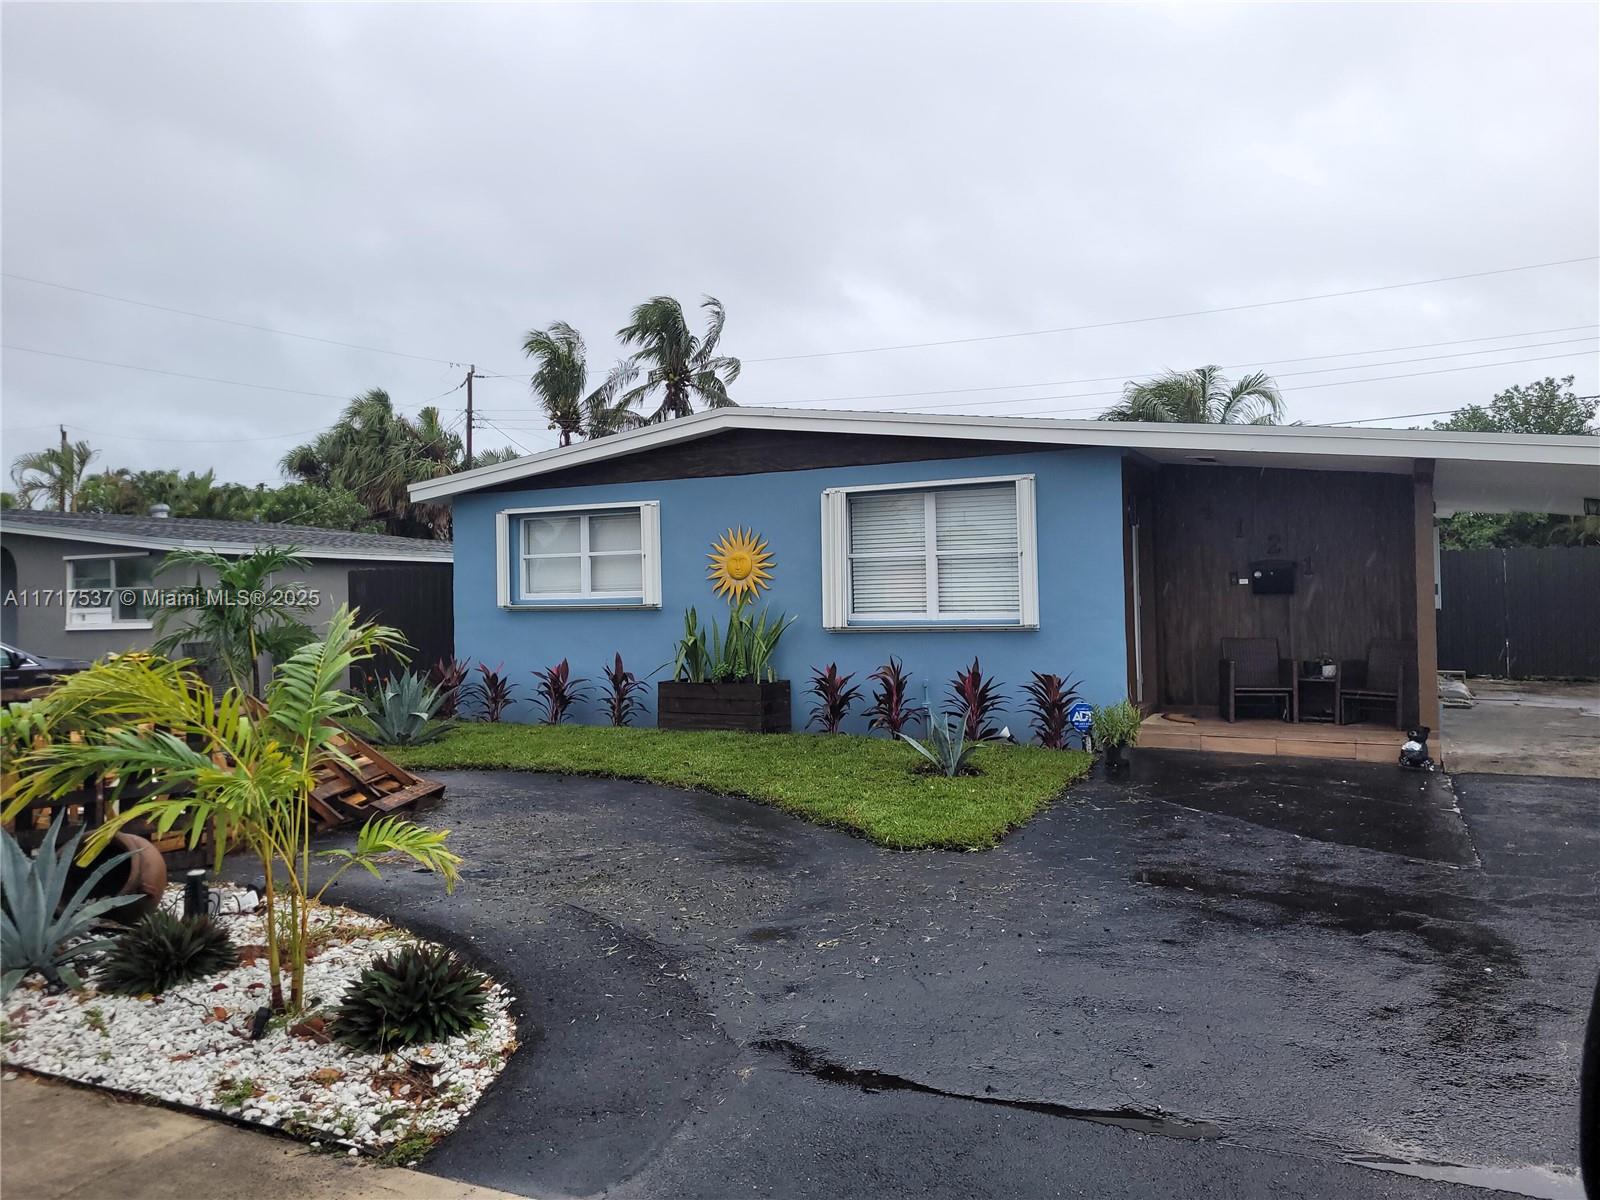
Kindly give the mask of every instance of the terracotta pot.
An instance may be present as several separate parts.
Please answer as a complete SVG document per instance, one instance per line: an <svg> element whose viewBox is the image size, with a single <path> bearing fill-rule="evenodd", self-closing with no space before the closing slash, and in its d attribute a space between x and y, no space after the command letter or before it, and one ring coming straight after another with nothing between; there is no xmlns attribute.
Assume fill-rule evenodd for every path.
<svg viewBox="0 0 1600 1200"><path fill-rule="evenodd" d="M120 923L130 925L136 923L158 907L167 883L167 866L161 853L147 838L119 831L101 854L87 865L71 867L66 893L69 897L100 863L127 852L130 857L103 876L91 894L96 897L127 895L139 897L136 902L113 909L105 916Z"/></svg>

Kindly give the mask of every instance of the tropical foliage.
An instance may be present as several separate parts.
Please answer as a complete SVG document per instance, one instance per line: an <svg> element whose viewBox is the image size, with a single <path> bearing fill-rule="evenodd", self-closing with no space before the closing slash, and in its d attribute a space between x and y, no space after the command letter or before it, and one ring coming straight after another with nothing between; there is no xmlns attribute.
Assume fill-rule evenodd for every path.
<svg viewBox="0 0 1600 1200"><path fill-rule="evenodd" d="M617 652L612 663L603 670L602 705L612 726L628 726L635 715L642 711L642 703L636 698L647 689L646 682L625 667L621 655Z"/></svg>
<svg viewBox="0 0 1600 1200"><path fill-rule="evenodd" d="M489 980L445 947L411 944L373 962L349 987L333 1015L332 1032L339 1042L369 1053L387 1052L415 1044L439 1042L483 1026Z"/></svg>
<svg viewBox="0 0 1600 1200"><path fill-rule="evenodd" d="M1066 748L1069 728L1068 711L1079 695L1074 682L1055 674L1032 672L1032 678L1024 687L1033 731L1042 746L1053 749Z"/></svg>
<svg viewBox="0 0 1600 1200"><path fill-rule="evenodd" d="M157 575L190 567L196 570L195 584L174 589L183 599L181 603L161 605L156 611L154 652L167 657L191 656L233 686L255 697L261 692L260 659L264 654L279 662L313 639L314 633L297 615L306 608L282 579L274 579L285 572L307 569L310 563L297 556L296 548L265 546L233 559L198 549L170 551L156 570ZM209 572L215 582L207 584L201 572Z"/></svg>
<svg viewBox="0 0 1600 1200"><path fill-rule="evenodd" d="M92 779L115 780L114 793L160 778L161 793L120 807L88 840L87 851L98 854L129 821L149 821L159 831L183 830L191 847L209 833L218 862L229 845L241 844L259 859L265 883L266 940L272 1005L285 1007L284 972L288 974L287 1009L302 1010L311 906L347 868L359 865L377 875L378 859L401 854L444 877L447 890L453 887L459 858L445 847L446 834L389 817L363 825L354 849L325 850L318 856L339 862L320 887L313 889L310 797L319 769L332 762L353 771L354 765L338 744L340 721L349 717L359 702L340 688L351 667L401 643L395 629L358 622L347 607L331 617L323 640L305 644L278 666L263 699L255 701L235 686L216 694L186 663L136 655L110 659L67 679L41 702L52 738L23 755L14 765L20 779L4 814L9 817L31 801L68 792Z"/></svg>
<svg viewBox="0 0 1600 1200"><path fill-rule="evenodd" d="M808 691L818 701L812 709L808 726L817 725L824 734L837 734L854 703L861 697L860 686L852 686L853 674L841 674L835 663L830 663L826 668L814 670Z"/></svg>
<svg viewBox="0 0 1600 1200"><path fill-rule="evenodd" d="M184 920L158 908L116 939L96 972L96 983L102 990L123 995L159 994L181 984L204 978L238 965L238 955L226 931L209 916Z"/></svg>
<svg viewBox="0 0 1600 1200"><path fill-rule="evenodd" d="M1101 415L1101 420L1206 424L1247 424L1268 425L1281 423L1286 410L1275 382L1263 372L1253 372L1230 384L1215 364L1187 371L1171 371L1144 382L1126 384L1122 400Z"/></svg>
<svg viewBox="0 0 1600 1200"><path fill-rule="evenodd" d="M380 744L389 745L413 745L433 740L442 734L446 727L443 722L433 720L443 705L443 695L437 687L430 686L424 676L408 671L383 680L378 687L360 697L362 712Z"/></svg>
<svg viewBox="0 0 1600 1200"><path fill-rule="evenodd" d="M586 345L577 330L563 322L556 322L546 329L529 331L524 342L524 353L538 362L530 386L552 429L557 430L560 446L570 445L575 439L605 437L640 423L629 402L618 398L617 392L627 373L625 368L616 368L599 388L589 390Z"/></svg>
<svg viewBox="0 0 1600 1200"><path fill-rule="evenodd" d="M628 408L655 406L643 420L652 424L692 414L696 402L710 408L733 406L727 390L739 376L741 364L737 358L716 354L725 325L725 311L719 300L707 295L700 306L708 315L705 335L694 335L680 303L669 296L656 296L635 307L628 322L616 335L623 346L635 348L629 358L614 371L607 385Z"/></svg>
<svg viewBox="0 0 1600 1200"><path fill-rule="evenodd" d="M1137 743L1141 727L1142 717L1138 708L1125 699L1113 705L1097 707L1093 715L1093 737L1096 746L1102 748L1109 746L1130 746Z"/></svg>
<svg viewBox="0 0 1600 1200"><path fill-rule="evenodd" d="M1551 376L1525 385L1515 385L1495 395L1488 405L1467 405L1445 420L1434 422L1433 428L1446 431L1560 435L1596 435L1595 419L1600 400L1576 394L1574 375L1557 380ZM1485 513L1467 512L1439 520L1440 544L1449 549L1600 545L1600 517L1555 515L1540 513Z"/></svg>
<svg viewBox="0 0 1600 1200"><path fill-rule="evenodd" d="M968 741L983 741L1000 737L1000 730L992 722L992 718L1004 701L1004 694L995 680L982 674L978 659L975 657L971 666L959 672L950 685L947 694L953 712L962 722L964 735Z"/></svg>
<svg viewBox="0 0 1600 1200"><path fill-rule="evenodd" d="M877 685L872 693L872 702L866 710L869 729L882 729L892 737L898 737L910 722L922 716L922 710L908 699L910 675L904 671L899 659L892 656L887 663L870 674L869 679Z"/></svg>
<svg viewBox="0 0 1600 1200"><path fill-rule="evenodd" d="M286 475L320 487L344 489L356 495L386 533L416 537L449 537L451 525L449 504L414 503L407 492L410 484L452 473L465 468L461 436L447 428L437 407L424 406L413 419L398 411L387 391L375 388L350 401L335 424L308 443L294 448L280 462Z"/></svg>
<svg viewBox="0 0 1600 1200"><path fill-rule="evenodd" d="M481 661L477 667L479 679L463 686L461 696L466 705L476 710L477 718L489 722L499 722L515 700L515 686L509 676L497 668L490 668Z"/></svg>
<svg viewBox="0 0 1600 1200"><path fill-rule="evenodd" d="M46 507L64 511L76 511L78 494L90 463L98 454L86 441L81 440L19 455L13 462L11 476L16 489L14 496L17 506L31 508L38 499L46 500Z"/></svg>
<svg viewBox="0 0 1600 1200"><path fill-rule="evenodd" d="M439 659L431 670L431 677L440 697L440 703L435 715L442 719L449 719L460 715L471 670L471 664L465 660Z"/></svg>
<svg viewBox="0 0 1600 1200"><path fill-rule="evenodd" d="M543 713L545 722L549 724L558 724L565 720L572 706L577 702L587 698L586 679L572 677L568 660L564 659L549 668L535 669L534 674L538 681L535 691L535 700Z"/></svg>
<svg viewBox="0 0 1600 1200"><path fill-rule="evenodd" d="M51 986L82 987L77 963L110 948L110 941L88 937L94 923L110 911L139 899L134 896L91 897L100 880L129 857L124 852L98 865L69 896L67 890L83 830L78 831L63 845L58 843L66 811L59 810L31 861L8 830L0 830L0 965L0 998L7 996L28 973L38 971ZM16 811L8 808L8 818Z"/></svg>
<svg viewBox="0 0 1600 1200"><path fill-rule="evenodd" d="M751 613L747 604L736 602L730 606L725 630L714 620L709 631L700 628L696 611L692 606L685 614L684 633L676 645L673 672L675 680L693 682L765 682L775 677L771 663L780 639L796 618L779 614L775 617L765 608L758 617Z"/></svg>
<svg viewBox="0 0 1600 1200"><path fill-rule="evenodd" d="M939 773L950 778L974 772L970 761L978 743L965 736L963 720L952 720L947 713L929 719L926 738L920 741L905 733L898 734L899 738L918 752Z"/></svg>

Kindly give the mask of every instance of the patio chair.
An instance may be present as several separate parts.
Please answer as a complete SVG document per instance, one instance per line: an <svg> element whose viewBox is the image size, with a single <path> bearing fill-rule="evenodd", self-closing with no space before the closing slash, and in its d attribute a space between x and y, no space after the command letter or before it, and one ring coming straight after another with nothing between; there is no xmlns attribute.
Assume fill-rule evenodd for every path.
<svg viewBox="0 0 1600 1200"><path fill-rule="evenodd" d="M1375 640L1369 644L1366 660L1347 660L1341 664L1341 723L1350 723L1352 711L1378 711L1397 729L1405 729L1404 708L1405 683L1411 672L1410 665L1415 659L1415 647L1413 643L1396 640Z"/></svg>
<svg viewBox="0 0 1600 1200"><path fill-rule="evenodd" d="M1282 720L1298 721L1298 699L1297 674L1294 662L1281 656L1276 638L1223 638L1221 644L1221 658L1219 664L1219 703L1223 717L1229 722L1235 722L1238 700L1270 699L1281 704Z"/></svg>

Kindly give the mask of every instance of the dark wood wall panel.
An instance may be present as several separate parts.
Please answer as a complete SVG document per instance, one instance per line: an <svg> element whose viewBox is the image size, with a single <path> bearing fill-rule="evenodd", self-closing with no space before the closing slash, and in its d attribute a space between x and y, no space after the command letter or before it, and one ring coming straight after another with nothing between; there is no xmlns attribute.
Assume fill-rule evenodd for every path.
<svg viewBox="0 0 1600 1200"><path fill-rule="evenodd" d="M1155 510L1159 684L1161 703L1175 707L1216 705L1219 640L1225 636L1276 636L1284 655L1303 659L1327 655L1337 659L1364 658L1369 641L1379 638L1416 638L1416 607L1411 476L1217 467L1167 466L1157 477ZM1290 595L1257 595L1238 583L1252 560L1287 559L1298 563L1296 591Z"/></svg>
<svg viewBox="0 0 1600 1200"><path fill-rule="evenodd" d="M1027 443L749 430L739 430L540 476L532 485L540 488L635 482L688 477L697 478L909 461L922 461L1031 452L1039 448ZM531 485L528 481L515 481L486 491L522 490Z"/></svg>

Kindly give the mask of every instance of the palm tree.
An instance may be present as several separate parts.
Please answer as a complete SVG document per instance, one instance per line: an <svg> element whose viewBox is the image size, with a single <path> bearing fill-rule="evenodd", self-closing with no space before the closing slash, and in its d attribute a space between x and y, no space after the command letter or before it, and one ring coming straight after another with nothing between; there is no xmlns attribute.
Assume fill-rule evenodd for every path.
<svg viewBox="0 0 1600 1200"><path fill-rule="evenodd" d="M630 403L617 397L618 382L626 372L622 363L599 388L587 393L586 347L579 332L565 322L555 322L546 329L529 331L524 342L524 353L540 363L531 380L532 389L550 423L549 427L559 431L559 446L569 446L575 437L598 438L639 423Z"/></svg>
<svg viewBox="0 0 1600 1200"><path fill-rule="evenodd" d="M725 311L719 300L707 295L700 306L709 313L705 337L696 337L690 330L680 304L672 297L656 296L633 309L631 321L616 334L623 346L637 347L625 364L619 365L608 382L628 408L644 403L658 388L662 394L659 405L644 421L649 424L691 415L695 398L712 408L734 406L727 389L737 379L742 365L736 357L716 355L725 322ZM644 383L625 392L620 390L644 372Z"/></svg>
<svg viewBox="0 0 1600 1200"><path fill-rule="evenodd" d="M1170 371L1146 382L1125 384L1122 401L1102 414L1100 420L1208 424L1279 424L1284 416L1284 404L1274 381L1263 372L1254 372L1229 385L1218 366L1208 365L1189 371Z"/></svg>
<svg viewBox="0 0 1600 1200"><path fill-rule="evenodd" d="M262 694L258 660L264 654L279 663L316 637L298 615L304 606L293 603L288 589L272 584L280 572L307 569L310 564L296 555L295 548L265 546L233 559L200 550L174 550L165 557L155 574L189 566L197 568L194 586L178 589L186 603L163 606L157 609L155 653L168 657L190 654L225 678L226 684L253 697ZM208 570L216 581L208 588L200 575Z"/></svg>
<svg viewBox="0 0 1600 1200"><path fill-rule="evenodd" d="M450 529L449 505L412 503L407 490L411 483L444 475L462 468L462 438L443 427L437 407L423 407L414 419L397 412L389 395L381 389L373 389L349 402L336 425L309 442L291 450L280 463L285 473L303 482L347 489L359 496L387 532L404 536L447 537Z"/></svg>
<svg viewBox="0 0 1600 1200"><path fill-rule="evenodd" d="M379 864L401 854L441 876L448 891L455 885L460 858L446 847L447 831L428 830L395 817L381 817L362 826L355 847L312 851L310 799L320 772L331 765L353 771L340 726L360 705L341 685L351 667L403 642L395 628L357 623L354 612L343 606L330 618L324 639L304 645L278 667L263 699L253 700L233 687L218 695L185 664L145 655L115 656L71 677L39 702L40 741L11 764L19 783L6 796L5 819L12 819L31 802L73 791L90 780L159 781L157 794L137 800L130 796L90 836L85 854L99 854L123 825L138 820L187 833L192 847L209 831L219 867L229 846L240 843L258 857L265 885L266 952L272 1007L295 1015L304 1009L311 908L342 871L358 865L378 875ZM313 858L332 859L336 870L316 888L312 881ZM116 795L122 784L107 783Z"/></svg>
<svg viewBox="0 0 1600 1200"><path fill-rule="evenodd" d="M35 499L46 496L51 506L62 512L75 511L77 491L83 483L88 465L98 454L86 441L80 440L39 451L24 453L14 460L11 470L11 477L16 486L16 501L22 507L31 508Z"/></svg>

